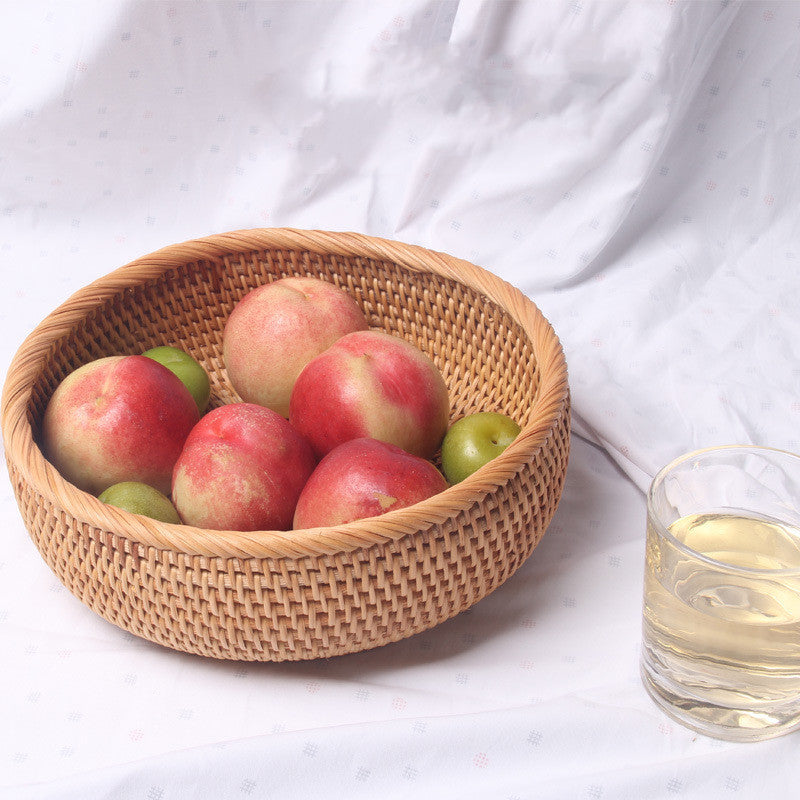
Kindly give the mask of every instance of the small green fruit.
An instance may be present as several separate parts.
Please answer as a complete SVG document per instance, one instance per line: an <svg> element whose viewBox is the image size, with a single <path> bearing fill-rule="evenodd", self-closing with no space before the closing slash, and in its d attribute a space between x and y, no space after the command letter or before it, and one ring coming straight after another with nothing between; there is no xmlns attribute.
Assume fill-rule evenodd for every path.
<svg viewBox="0 0 800 800"><path fill-rule="evenodd" d="M521 431L520 426L508 416L493 412L479 412L467 416L455 422L446 433L442 446L442 467L446 478L452 484L462 481L506 449Z"/></svg>
<svg viewBox="0 0 800 800"><path fill-rule="evenodd" d="M202 365L186 352L178 348L170 346L159 346L146 351L143 355L160 363L171 371L186 385L193 397L201 416L207 407L210 395L210 384L208 376Z"/></svg>
<svg viewBox="0 0 800 800"><path fill-rule="evenodd" d="M99 495L99 499L103 502L133 513L149 517L159 521L179 524L181 521L175 508L169 498L156 489L146 484L133 481L127 481L115 484L109 487Z"/></svg>

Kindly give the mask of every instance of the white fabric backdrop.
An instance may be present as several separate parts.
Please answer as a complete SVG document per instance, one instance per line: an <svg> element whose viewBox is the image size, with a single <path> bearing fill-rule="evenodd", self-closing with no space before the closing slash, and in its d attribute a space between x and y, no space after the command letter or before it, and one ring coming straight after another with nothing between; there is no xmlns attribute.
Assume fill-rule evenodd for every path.
<svg viewBox="0 0 800 800"><path fill-rule="evenodd" d="M474 261L519 286L540 305L565 343L574 403L573 453L562 504L542 545L511 580L468 612L425 634L376 651L322 662L287 665L228 664L177 654L134 638L96 617L67 592L44 565L25 532L7 480L1 486L0 627L3 655L0 796L11 798L449 798L746 798L783 796L799 778L796 735L757 745L731 745L693 734L664 718L647 697L637 678L645 486L659 466L686 449L718 443L757 443L800 451L800 295L797 282L800 191L800 3L563 0L558 2L49 2L0 2L0 255L4 292L0 310L2 375L25 334L72 291L127 261L173 242L231 229L276 225L358 231L417 243Z"/></svg>

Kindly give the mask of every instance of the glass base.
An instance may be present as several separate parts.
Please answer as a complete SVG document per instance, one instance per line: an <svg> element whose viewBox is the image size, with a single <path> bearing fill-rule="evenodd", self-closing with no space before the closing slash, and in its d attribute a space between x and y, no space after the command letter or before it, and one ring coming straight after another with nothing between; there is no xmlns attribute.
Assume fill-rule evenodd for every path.
<svg viewBox="0 0 800 800"><path fill-rule="evenodd" d="M685 727L711 737L734 742L750 742L766 740L789 733L800 728L800 699L788 707L784 706L768 710L739 708L714 704L705 699L694 697L685 688L655 673L643 658L641 662L641 677L645 688L658 706L670 717Z"/></svg>

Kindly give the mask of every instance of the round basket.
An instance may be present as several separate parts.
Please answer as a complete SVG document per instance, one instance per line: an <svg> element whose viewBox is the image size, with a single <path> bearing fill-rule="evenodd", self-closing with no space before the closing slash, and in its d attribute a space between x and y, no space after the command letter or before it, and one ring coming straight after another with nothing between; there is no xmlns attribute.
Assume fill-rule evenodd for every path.
<svg viewBox="0 0 800 800"><path fill-rule="evenodd" d="M24 522L41 555L70 591L104 618L136 635L177 650L223 659L278 661L327 657L372 648L424 631L461 612L502 584L532 552L551 520L562 491L569 450L569 394L564 354L552 327L529 299L499 278L467 262L415 246L350 233L265 229L221 234L170 246L137 260L86 286L48 316L26 339L12 361L2 395L2 428L9 474ZM372 327L409 339L434 359L449 388L453 420L474 411L493 410L512 416L523 428L519 436L502 454L466 480L415 506L333 528L255 532L215 531L162 523L108 506L67 482L43 456L38 444L44 408L60 380L83 363L106 355L136 353L157 345L172 344L189 351L211 374L213 406L239 400L228 382L221 353L224 324L235 303L252 288L287 275L311 275L333 282L358 300Z"/></svg>

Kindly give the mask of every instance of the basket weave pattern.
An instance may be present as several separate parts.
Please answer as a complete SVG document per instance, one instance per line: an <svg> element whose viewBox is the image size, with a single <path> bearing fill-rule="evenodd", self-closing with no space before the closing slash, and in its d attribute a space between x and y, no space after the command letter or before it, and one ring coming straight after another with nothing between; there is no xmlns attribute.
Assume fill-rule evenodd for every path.
<svg viewBox="0 0 800 800"><path fill-rule="evenodd" d="M103 617L139 636L182 651L220 658L265 661L307 659L359 651L397 640L429 628L467 608L503 583L529 556L548 526L561 495L569 451L569 396L563 351L551 327L528 299L500 279L464 261L424 249L355 234L269 229L234 232L171 246L123 267L78 292L37 327L15 355L3 391L2 420L9 474L26 527L46 562L77 597ZM522 433L504 453L469 479L416 506L338 527L289 532L207 531L148 520L104 504L65 481L43 457L37 443L46 403L60 381L72 370L92 359L167 344L181 346L203 363L212 378L212 407L239 399L228 382L221 354L224 323L236 302L254 286L288 275L313 275L333 282L358 300L372 327L409 339L433 358L449 386L452 420L473 411L491 410L509 414L522 426Z"/></svg>

